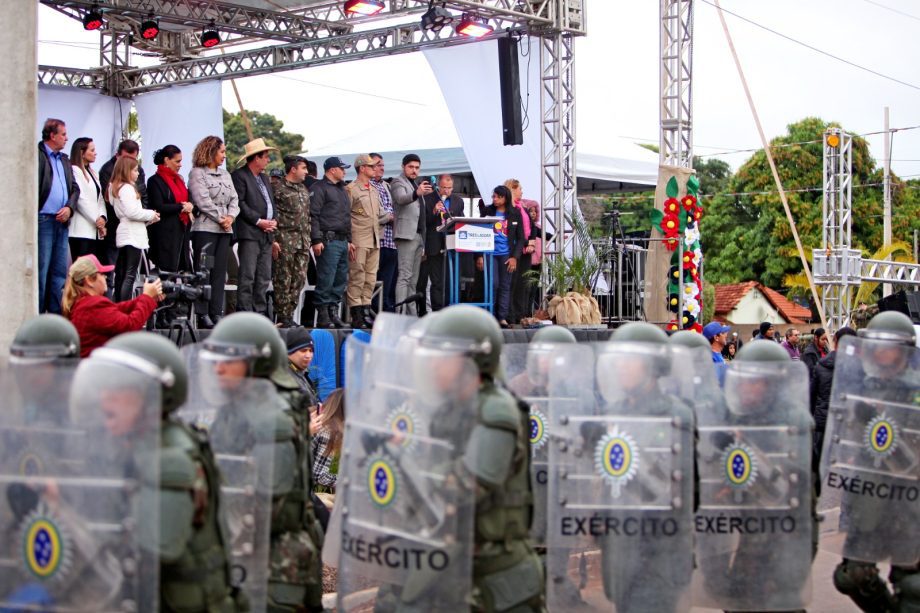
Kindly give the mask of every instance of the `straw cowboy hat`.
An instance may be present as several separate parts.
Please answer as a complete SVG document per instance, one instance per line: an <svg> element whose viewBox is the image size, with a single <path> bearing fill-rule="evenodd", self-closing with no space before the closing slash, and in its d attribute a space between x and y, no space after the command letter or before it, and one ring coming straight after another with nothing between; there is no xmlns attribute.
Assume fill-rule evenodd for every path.
<svg viewBox="0 0 920 613"><path fill-rule="evenodd" d="M262 138L257 138L247 143L244 147L244 154L237 162L238 165L245 161L249 156L264 152L265 151L278 151L278 149L274 147L268 146Z"/></svg>

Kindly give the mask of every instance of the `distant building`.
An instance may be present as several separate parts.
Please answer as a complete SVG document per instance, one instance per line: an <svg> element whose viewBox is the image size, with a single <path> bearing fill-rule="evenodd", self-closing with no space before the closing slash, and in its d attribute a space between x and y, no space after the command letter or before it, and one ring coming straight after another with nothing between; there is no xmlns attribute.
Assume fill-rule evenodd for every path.
<svg viewBox="0 0 920 613"><path fill-rule="evenodd" d="M735 326L756 326L765 320L778 325L803 325L811 322L812 314L810 309L790 301L779 293L754 280L737 284L715 285L715 306L714 319Z"/></svg>

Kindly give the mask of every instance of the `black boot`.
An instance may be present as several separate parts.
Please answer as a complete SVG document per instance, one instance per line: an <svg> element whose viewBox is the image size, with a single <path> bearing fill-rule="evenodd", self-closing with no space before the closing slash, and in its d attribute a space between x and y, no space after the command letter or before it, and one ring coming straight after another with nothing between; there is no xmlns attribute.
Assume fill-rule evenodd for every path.
<svg viewBox="0 0 920 613"><path fill-rule="evenodd" d="M361 311L361 316L363 320L365 327L372 330L374 323L375 319L370 305L365 305L360 307Z"/></svg>
<svg viewBox="0 0 920 613"><path fill-rule="evenodd" d="M216 325L208 315L198 315L197 320L197 329L211 329Z"/></svg>
<svg viewBox="0 0 920 613"><path fill-rule="evenodd" d="M339 317L338 310L338 305L337 304L333 305L328 305L328 317L332 324L336 328L348 328L349 326Z"/></svg>
<svg viewBox="0 0 920 613"><path fill-rule="evenodd" d="M352 306L350 309L350 321L352 329L365 329L368 327L364 318L362 306Z"/></svg>
<svg viewBox="0 0 920 613"><path fill-rule="evenodd" d="M332 323L329 316L329 309L325 306L320 306L316 307L317 317L315 327L324 329L333 327Z"/></svg>

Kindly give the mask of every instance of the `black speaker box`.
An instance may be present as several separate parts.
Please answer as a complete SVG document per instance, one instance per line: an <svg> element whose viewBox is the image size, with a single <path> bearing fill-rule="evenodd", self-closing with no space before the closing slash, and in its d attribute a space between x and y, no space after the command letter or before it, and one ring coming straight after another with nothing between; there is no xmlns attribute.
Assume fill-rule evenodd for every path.
<svg viewBox="0 0 920 613"><path fill-rule="evenodd" d="M498 39L498 52L503 133L503 145L523 145L522 104L521 98L518 53L518 41L510 35Z"/></svg>

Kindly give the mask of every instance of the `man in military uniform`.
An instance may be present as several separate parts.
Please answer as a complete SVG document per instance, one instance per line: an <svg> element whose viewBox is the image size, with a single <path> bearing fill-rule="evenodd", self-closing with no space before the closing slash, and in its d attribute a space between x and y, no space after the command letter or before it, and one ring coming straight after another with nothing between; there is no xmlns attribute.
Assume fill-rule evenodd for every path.
<svg viewBox="0 0 920 613"><path fill-rule="evenodd" d="M311 492L309 417L307 399L284 364L286 350L277 330L265 317L250 313L237 313L222 319L202 345L206 351L242 359L220 362L222 368L238 369L235 375L269 380L274 384L281 401L279 417L275 425L275 443L268 597L268 610L273 612L322 611L321 551L323 531L315 515Z"/></svg>
<svg viewBox="0 0 920 613"><path fill-rule="evenodd" d="M350 205L352 242L355 247L355 254L349 266L349 277L347 291L347 298L353 329L372 328L371 300L379 268L381 224L386 221L387 215L382 212L380 198L377 188L370 183L375 177L375 161L370 155L362 154L357 157L354 164L357 174L356 180L349 184L346 189Z"/></svg>
<svg viewBox="0 0 920 613"><path fill-rule="evenodd" d="M917 457L920 452L916 433L920 427L917 405L920 392L916 371L917 355L915 330L909 318L898 312L888 311L877 314L855 340L848 337L838 349L825 450L822 456L822 502L839 500L840 519L829 521L843 539L842 552L844 559L835 570L834 583L839 592L847 594L862 611L920 612L920 543L916 480ZM890 580L893 594L879 575L877 563L883 561L891 562Z"/></svg>
<svg viewBox="0 0 920 613"><path fill-rule="evenodd" d="M285 156L284 163L286 174L275 186L273 182L275 206L275 217L278 223L275 233L275 241L280 245L280 252L276 253L272 277L274 296L274 309L276 320L284 327L294 326L294 312L298 304L300 294L306 282L310 247L310 221L309 192L303 183L307 173L306 159L299 156Z"/></svg>
<svg viewBox="0 0 920 613"><path fill-rule="evenodd" d="M463 467L476 477L474 539L473 578L473 609L483 611L541 611L543 607L543 576L542 565L528 538L530 520L532 513L532 493L530 483L530 455L528 416L511 394L497 385L503 339L501 330L493 317L480 308L466 305L455 305L440 311L418 341L420 348L463 348L479 369L476 415L441 415L432 419L432 434L436 436L437 429L454 429L457 420L474 420L472 431L463 459Z"/></svg>

